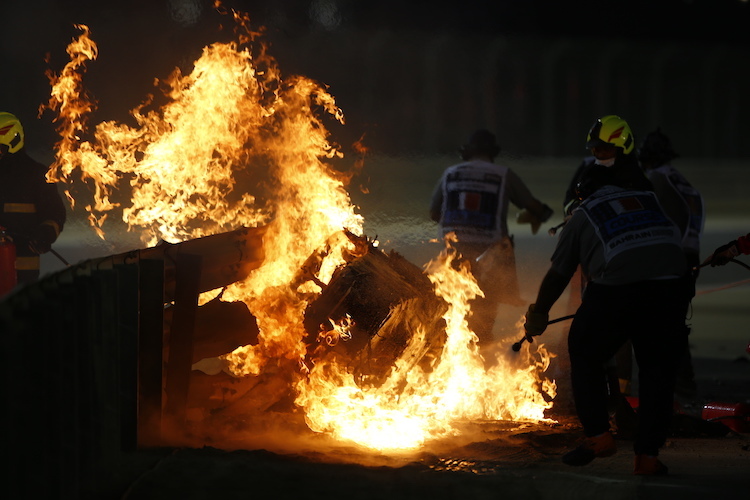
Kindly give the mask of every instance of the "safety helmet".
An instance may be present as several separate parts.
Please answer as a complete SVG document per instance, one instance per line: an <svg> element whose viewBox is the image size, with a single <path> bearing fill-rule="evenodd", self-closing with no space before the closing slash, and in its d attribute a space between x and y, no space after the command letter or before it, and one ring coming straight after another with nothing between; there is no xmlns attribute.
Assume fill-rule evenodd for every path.
<svg viewBox="0 0 750 500"><path fill-rule="evenodd" d="M586 145L587 149L607 143L621 148L624 154L630 154L634 148L634 140L632 132L627 122L617 115L607 115L597 120L591 128L588 135Z"/></svg>
<svg viewBox="0 0 750 500"><path fill-rule="evenodd" d="M16 116L7 112L0 112L0 147L7 146L7 151L10 153L15 153L21 149L24 145L24 133L22 125Z"/></svg>
<svg viewBox="0 0 750 500"><path fill-rule="evenodd" d="M485 129L479 129L470 136L468 142L462 146L459 150L462 160L468 160L480 154L488 156L493 159L500 153L501 149L497 143L495 135L491 132Z"/></svg>
<svg viewBox="0 0 750 500"><path fill-rule="evenodd" d="M680 156L673 149L670 139L659 128L657 130L650 132L644 139L637 151L638 159L641 163L648 163L655 167L660 166Z"/></svg>

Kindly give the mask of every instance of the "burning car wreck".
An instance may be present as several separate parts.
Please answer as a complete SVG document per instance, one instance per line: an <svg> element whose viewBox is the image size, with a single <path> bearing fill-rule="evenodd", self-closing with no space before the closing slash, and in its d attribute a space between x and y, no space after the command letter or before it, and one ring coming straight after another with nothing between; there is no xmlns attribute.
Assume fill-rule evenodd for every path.
<svg viewBox="0 0 750 500"><path fill-rule="evenodd" d="M343 231L353 247L344 255L345 262L334 272L328 284L318 281L317 274L325 251L313 254L303 265L290 287L296 289L308 282L315 282L322 290L312 297L304 312L305 354L296 366L290 364L287 369L306 373L319 362L334 359L352 373L359 386L381 386L394 370L408 371L416 365L429 372L446 341L444 314L448 308L446 302L435 294L434 286L423 271L396 252L385 253L377 248L372 240ZM218 368L226 366L219 357L247 343L257 344L257 323L251 312L239 302L222 302L220 295L197 309L193 370L210 375L219 375ZM214 401L211 411L221 411L243 397L232 377L209 384L210 394L202 394L206 401L193 403L206 407L208 401ZM259 401L257 393L251 397L256 408L269 408L291 396L292 385L286 390L262 394L268 401ZM415 332L423 332L416 341ZM205 377L197 375L198 379L206 381Z"/></svg>
<svg viewBox="0 0 750 500"><path fill-rule="evenodd" d="M243 347L241 340L247 337L247 325L253 325L251 337L261 332L250 309L235 305L231 315L220 295L198 308L196 338L185 423L189 433L214 442L222 433L211 435L216 426L241 427L269 416L295 413L304 415L307 426L316 431L336 434L336 423L315 421L310 412L324 408L324 413L341 411L337 423L353 418L365 426L374 423L357 412L404 413L405 420L411 419L410 412L424 412L424 398L458 397L458 406L466 404L470 418L545 421L544 410L551 407L555 384L543 376L550 357L543 347L518 357L501 341L503 354L489 370L479 354L474 334L465 326L466 305L456 316L454 300L440 293L441 281L394 252L382 252L371 239L343 230L335 241L348 243L342 260L325 283L318 277L332 248L326 247L308 256L286 289L305 305L301 315L303 349L294 357L279 356L265 363L262 369L246 369L264 349L262 337ZM475 285L458 257L448 249L433 265L450 275L462 276L469 288ZM473 388L465 395L450 395L461 386L451 387L460 375ZM219 315L225 323L230 315L241 319L237 329L217 328ZM426 439L430 432L449 433L450 424L444 423L435 430L423 430L416 439ZM238 344L231 353L221 354L216 348L216 337L226 339L218 344L224 349L232 343ZM366 446L383 446L383 436L376 432ZM444 412L444 408L428 409L424 419L432 420L431 411ZM434 421L461 419L466 417L445 415ZM341 390L349 396L342 409ZM404 445L396 441L384 445L398 448Z"/></svg>
<svg viewBox="0 0 750 500"><path fill-rule="evenodd" d="M421 363L429 369L429 360L439 356L439 351L445 343L445 325L442 316L447 308L445 302L434 294L434 286L423 272L396 252L387 254L379 250L367 239L348 233L356 248L352 259L334 273L330 282L323 288L322 293L311 302L305 313L305 327L308 334L308 349L313 348L309 356L312 361L333 351L348 358L359 384L381 384L393 368L395 360L404 356L404 352L409 346L414 350L408 354L409 365ZM421 326L426 333L420 346L412 346L411 338Z"/></svg>

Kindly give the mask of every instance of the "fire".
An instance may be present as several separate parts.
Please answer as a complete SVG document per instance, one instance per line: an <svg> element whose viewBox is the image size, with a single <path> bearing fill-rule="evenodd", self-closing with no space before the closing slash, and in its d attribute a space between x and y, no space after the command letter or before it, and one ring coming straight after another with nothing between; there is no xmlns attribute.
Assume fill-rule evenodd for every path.
<svg viewBox="0 0 750 500"><path fill-rule="evenodd" d="M86 26L78 26L84 33L67 48L72 59L58 77L52 77L52 96L46 107L59 112L58 122L61 139L57 145L57 157L47 176L52 181L69 181L76 169L80 169L80 178L94 185L93 203L86 207L93 225L103 238L105 233L103 225L109 213L122 205L122 219L130 229L139 229L147 246L162 240L174 242L218 232L242 225L256 225L268 217L263 210L255 207L254 198L246 192L231 200L236 182L235 173L245 168L253 154L262 155L265 146L275 140L263 128L273 128L273 100L266 105L261 99L271 82L258 79L247 50L241 51L233 44L216 44L206 48L190 74L183 77L177 69L166 82L169 101L162 109L147 111L147 103L132 111L135 126L108 121L97 124L91 141L85 141L87 114L96 107L82 92L79 72L86 61L96 57L97 50ZM132 197L119 203L112 200L114 193L123 191L126 184L130 185ZM247 149L247 143L261 139L257 148ZM272 80L276 77L270 71L264 78Z"/></svg>
<svg viewBox="0 0 750 500"><path fill-rule="evenodd" d="M360 387L351 374L335 364L322 364L315 367L309 377L300 381L297 403L305 409L307 423L313 430L332 433L336 437L378 450L405 450L417 448L428 441L458 434L457 424L469 420L508 420L534 422L545 421L544 410L553 406L542 397L544 392L552 399L555 394L555 382L541 380L539 375L548 368L551 354L539 347L538 356L527 353L522 361L511 361L499 355L495 364L487 370L478 349L476 335L468 328L469 301L482 293L472 275L465 266L455 269L452 263L455 255L448 249L428 264L426 270L437 292L450 305L445 315L447 339L440 358L430 373L406 363L408 348L384 384L378 387ZM415 332L411 343L424 342L423 332Z"/></svg>
<svg viewBox="0 0 750 500"><path fill-rule="evenodd" d="M150 97L132 110L129 124L103 120L91 132L86 125L96 105L81 85L87 62L97 59L98 51L87 26L78 26L82 33L67 46L70 61L58 75L50 73L51 99L43 108L55 112L60 139L48 179L69 185L84 184L83 194L67 189L71 203L90 194L85 207L93 229L106 239L110 216L118 216L129 230L140 233L145 246L164 241L177 242L247 226L265 225L264 264L246 279L223 290L222 300L243 300L257 320L260 332L258 344L241 347L221 357L225 370L238 377L257 375L278 359L298 364L296 404L305 410L307 424L313 430L377 449L412 449L432 439L457 434L457 422L475 419L507 419L521 421L545 421L544 410L553 406L541 394L554 398L554 383L542 379L551 355L540 346L525 358L498 358L488 370L466 321L470 300L481 292L467 269L453 265L453 254L448 250L425 268L438 294L450 305L445 315L447 342L431 370L412 366L404 356L396 361L390 377L379 387L361 387L347 366L329 357L311 367L302 363L306 353L304 319L305 308L347 258L360 251L346 234L362 236L363 219L353 206L346 188L352 175L339 172L329 164L344 155L330 140L324 118L344 124L343 112L323 86L302 76L283 78L274 61L263 49L258 57L248 48L258 35L247 30L247 16L233 13L242 30L238 43L216 43L206 47L188 75L177 69L165 80L156 82L163 90L163 100ZM348 338L350 324L339 324L321 340L331 345ZM424 341L424 332L416 330L411 341L415 349ZM360 143L356 145L363 156L366 150Z"/></svg>

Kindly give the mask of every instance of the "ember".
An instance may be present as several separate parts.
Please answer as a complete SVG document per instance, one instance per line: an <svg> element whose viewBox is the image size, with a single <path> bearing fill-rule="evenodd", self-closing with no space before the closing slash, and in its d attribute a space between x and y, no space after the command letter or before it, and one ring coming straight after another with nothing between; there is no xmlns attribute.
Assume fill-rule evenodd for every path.
<svg viewBox="0 0 750 500"><path fill-rule="evenodd" d="M324 118L344 123L343 113L325 87L302 76L283 78L273 59L262 49L256 57L250 49L259 36L248 29L248 16L233 12L239 29L238 42L208 45L187 76L177 70L162 83L167 103L157 108L151 98L132 110L132 123L100 122L91 132L86 125L95 105L86 95L82 83L85 65L99 54L88 27L80 25L81 35L68 46L70 61L58 75L50 75L52 93L46 108L56 113L60 140L49 178L72 186L79 182L94 189L84 207L94 230L106 239L109 216L116 215L149 246L162 241L179 242L242 228L264 225L264 264L242 281L206 296L203 301L243 302L257 325L257 341L195 364L196 368L249 382L232 397L213 400L215 412L231 407L234 414L264 411L290 392L310 429L376 449L413 449L428 441L460 433L455 423L467 420L549 421L544 414L555 395L555 383L543 377L551 356L540 344L513 356L507 341L494 361L481 358L475 334L468 329L469 301L481 292L470 273L457 260L450 247L421 271L396 254L387 255L362 234L363 220L346 191L351 175L338 172L329 161L343 157L342 149L330 141ZM67 191L71 205L86 196ZM210 415L201 412L208 430Z"/></svg>

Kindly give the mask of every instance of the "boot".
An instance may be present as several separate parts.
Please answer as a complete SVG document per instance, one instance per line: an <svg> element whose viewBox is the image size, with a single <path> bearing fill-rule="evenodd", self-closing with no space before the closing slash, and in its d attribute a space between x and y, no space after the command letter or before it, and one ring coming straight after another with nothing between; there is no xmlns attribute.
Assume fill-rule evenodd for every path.
<svg viewBox="0 0 750 500"><path fill-rule="evenodd" d="M591 462L595 458L607 457L613 455L617 450L615 440L610 432L606 432L597 436L585 438L581 445L565 454L562 458L563 463L573 466L581 466L586 465Z"/></svg>
<svg viewBox="0 0 750 500"><path fill-rule="evenodd" d="M655 456L643 454L638 454L635 456L634 475L668 475L668 468Z"/></svg>

